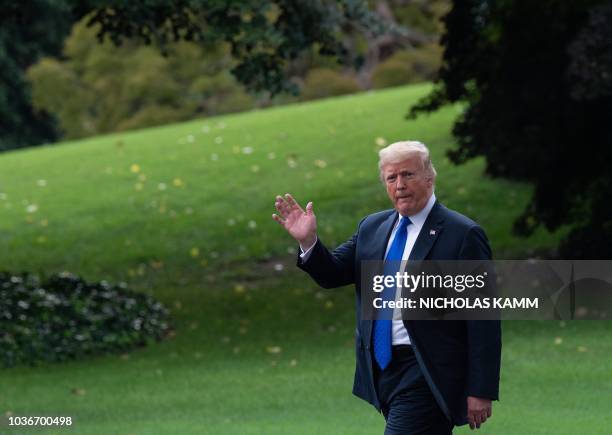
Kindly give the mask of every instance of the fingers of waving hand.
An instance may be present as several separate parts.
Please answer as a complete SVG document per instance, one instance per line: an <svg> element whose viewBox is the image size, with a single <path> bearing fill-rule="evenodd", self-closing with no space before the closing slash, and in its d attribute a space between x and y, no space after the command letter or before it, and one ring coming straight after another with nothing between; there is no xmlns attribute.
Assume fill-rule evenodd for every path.
<svg viewBox="0 0 612 435"><path fill-rule="evenodd" d="M308 215L312 215L313 213L313 209L312 202L308 202L305 210L299 205L291 195L287 193L286 195L285 193L285 200L286 202L289 206L291 211L298 211L302 213L304 213Z"/></svg>
<svg viewBox="0 0 612 435"><path fill-rule="evenodd" d="M276 196L275 206L279 213L281 218L285 221L289 221L289 223L300 220L305 216L312 216L312 203L308 203L305 211L295 200L290 194L286 194L284 198L280 196Z"/></svg>
<svg viewBox="0 0 612 435"><path fill-rule="evenodd" d="M276 197L275 206L279 213L282 218L285 219L292 214L297 213L304 213L303 209L297 203L289 194L286 194L285 197L279 196Z"/></svg>
<svg viewBox="0 0 612 435"><path fill-rule="evenodd" d="M295 201L291 195L287 194L283 197L277 196L275 202L275 206L279 214L273 214L272 218L285 228L297 241L304 242L310 242L315 238L316 228L316 219L313 210L312 202L308 203L305 210Z"/></svg>

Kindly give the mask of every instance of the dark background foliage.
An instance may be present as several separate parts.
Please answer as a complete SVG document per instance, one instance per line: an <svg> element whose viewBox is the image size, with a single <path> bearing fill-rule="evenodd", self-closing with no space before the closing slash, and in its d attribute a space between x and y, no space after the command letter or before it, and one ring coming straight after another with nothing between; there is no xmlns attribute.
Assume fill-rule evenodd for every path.
<svg viewBox="0 0 612 435"><path fill-rule="evenodd" d="M448 154L451 160L459 164L477 156L486 157L486 171L493 176L528 181L535 185L532 200L516 221L515 232L528 235L541 223L551 230L567 224L573 227L560 249L560 255L566 258L612 258L612 174L608 166L612 153L612 144L608 129L612 105L610 86L612 50L610 35L611 14L608 2L596 1L567 2L552 0L534 2L521 0L503 1L456 1L445 19L447 31L443 39L444 62L436 90L412 110L412 115L434 110L448 103L461 102L466 108L452 130L460 146Z"/></svg>
<svg viewBox="0 0 612 435"><path fill-rule="evenodd" d="M26 68L33 64L42 55L58 55L74 19L70 8L64 1L30 0L23 2L16 2L9 0L0 0L0 151L13 148L54 140L58 137L53 118L47 113L35 111L31 104L30 86L23 74Z"/></svg>

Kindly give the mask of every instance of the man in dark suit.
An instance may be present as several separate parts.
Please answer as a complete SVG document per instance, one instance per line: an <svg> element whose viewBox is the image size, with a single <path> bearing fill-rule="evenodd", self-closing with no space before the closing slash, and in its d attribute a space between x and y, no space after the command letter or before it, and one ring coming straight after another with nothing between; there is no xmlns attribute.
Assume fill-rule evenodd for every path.
<svg viewBox="0 0 612 435"><path fill-rule="evenodd" d="M353 393L370 403L386 417L385 434L450 434L454 425L470 424L471 429L478 428L492 415L492 400L498 400L501 347L501 329L499 321L431 321L403 320L394 315L392 320L369 320L361 318L361 278L362 260L385 260L385 269L395 260L491 260L491 251L485 233L475 222L460 214L446 208L436 200L434 192L436 174L427 149L421 142L407 141L392 144L380 151L379 167L381 179L395 208L367 216L359 224L357 231L349 240L332 251L328 250L317 236L312 201L307 204L305 210L288 194L276 198L275 206L279 213L272 216L300 243L299 267L307 272L322 287L331 288L355 283L357 303L356 369Z"/></svg>

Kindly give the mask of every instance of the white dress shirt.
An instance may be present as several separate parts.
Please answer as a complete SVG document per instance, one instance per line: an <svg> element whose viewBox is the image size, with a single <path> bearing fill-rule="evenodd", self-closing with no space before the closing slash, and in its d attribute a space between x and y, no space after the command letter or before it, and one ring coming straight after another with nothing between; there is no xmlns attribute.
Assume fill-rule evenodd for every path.
<svg viewBox="0 0 612 435"><path fill-rule="evenodd" d="M414 246L418 236L436 200L435 194L433 192L424 208L416 214L407 216L412 223L407 227L407 239L402 258L402 262L407 261ZM394 309L392 324L392 345L411 344L410 338L401 318L401 309ZM389 238L385 252L385 258L389 250L394 239L400 221L398 218ZM316 239L314 244L305 250L300 246L301 251L300 258L303 262L307 261L317 240ZM396 301L401 297L401 289L398 287L396 294ZM402 273L405 268L404 262L400 272Z"/></svg>

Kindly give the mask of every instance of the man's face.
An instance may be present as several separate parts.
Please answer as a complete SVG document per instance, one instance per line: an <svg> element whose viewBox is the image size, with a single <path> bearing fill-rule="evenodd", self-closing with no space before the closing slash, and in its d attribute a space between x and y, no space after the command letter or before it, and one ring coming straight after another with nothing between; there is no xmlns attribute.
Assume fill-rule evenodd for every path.
<svg viewBox="0 0 612 435"><path fill-rule="evenodd" d="M398 163L384 165L382 168L383 181L386 187L387 192L395 208L400 214L405 216L414 215L424 208L433 190L433 180L424 170L423 163L420 156L415 156Z"/></svg>

